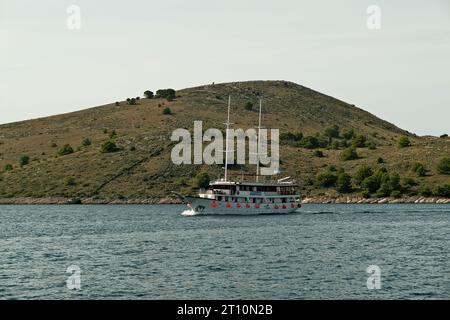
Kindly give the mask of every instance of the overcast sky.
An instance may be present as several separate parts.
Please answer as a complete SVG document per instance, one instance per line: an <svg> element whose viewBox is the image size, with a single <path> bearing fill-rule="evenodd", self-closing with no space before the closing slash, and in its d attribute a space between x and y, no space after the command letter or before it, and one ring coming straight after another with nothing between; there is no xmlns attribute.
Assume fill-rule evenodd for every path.
<svg viewBox="0 0 450 320"><path fill-rule="evenodd" d="M214 82L253 80L290 80L356 105L407 130L421 135L450 133L450 0L345 0L341 1L329 0L304 1L298 0L229 0L225 1L207 0L112 1L100 0L0 0L0 123L4 123L73 111L140 95L147 89L170 87L178 89ZM377 5L381 10L381 30L367 28L368 5ZM78 5L81 11L81 30L70 30L67 25L69 5Z"/></svg>

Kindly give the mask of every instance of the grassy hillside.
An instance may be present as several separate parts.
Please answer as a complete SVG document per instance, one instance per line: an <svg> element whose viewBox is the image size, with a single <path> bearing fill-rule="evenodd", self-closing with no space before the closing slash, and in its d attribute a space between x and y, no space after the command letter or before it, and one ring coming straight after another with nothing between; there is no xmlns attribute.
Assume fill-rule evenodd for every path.
<svg viewBox="0 0 450 320"><path fill-rule="evenodd" d="M301 132L304 136L314 136L322 142L322 147L311 149L305 148L305 141L284 139L281 148L281 157L283 176L290 175L298 180L305 195L317 195L338 196L335 187L323 188L316 178L322 173L343 170L353 177L362 165L370 165L374 171L383 167L390 173L398 172L403 180L409 177L414 179L415 184L405 193L416 194L428 186L432 191L440 186L450 183L449 175L437 172L436 165L441 158L450 156L450 138L417 137L357 107L296 84L282 81L255 81L211 85L179 90L175 101L159 98L137 100L137 105L130 105L123 101L67 114L9 124L0 126L0 199L24 197L37 198L62 197L128 201L164 198L173 190L189 193L193 192L192 181L197 173L207 171L213 179L222 174L221 166L175 166L169 158L173 144L168 137L175 128L188 128L192 133L194 120L202 120L205 128L223 128L228 95L232 94L232 120L237 128L254 128L258 120L257 105L259 97L263 97L263 123L266 128L279 128L284 137ZM364 147L355 148L359 159L343 161L340 155L355 141L343 139L343 134L352 128L355 134L365 137ZM119 151L102 154L100 146L109 140L115 141ZM324 131L334 125L339 126L339 136L331 139L323 136ZM426 170L424 177L412 170L415 162L420 162ZM411 143L409 147L399 148L398 143L402 136L407 136ZM63 156L60 150L66 143L70 145L74 152ZM243 171L254 173L253 165L233 170L238 175ZM362 188L353 180L353 193L362 193ZM20 158L24 155L29 156L29 164L20 165ZM172 115L162 114L165 108L170 108ZM331 143L323 145L326 140Z"/></svg>

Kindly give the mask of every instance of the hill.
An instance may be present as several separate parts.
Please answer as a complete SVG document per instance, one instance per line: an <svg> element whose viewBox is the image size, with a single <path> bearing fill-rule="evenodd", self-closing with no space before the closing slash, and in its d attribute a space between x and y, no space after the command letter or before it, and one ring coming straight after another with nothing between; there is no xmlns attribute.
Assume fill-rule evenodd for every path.
<svg viewBox="0 0 450 320"><path fill-rule="evenodd" d="M430 195L446 196L445 186L450 183L449 175L437 172L437 163L444 157L450 157L450 138L418 137L355 106L294 83L283 81L253 81L209 85L179 90L175 99L154 98L137 100L135 106L123 101L76 112L4 125L0 125L0 202L57 202L69 198L79 198L88 203L105 202L154 203L166 198L172 190L188 193L194 192L192 181L197 173L205 171L214 179L222 174L220 166L185 165L177 166L170 161L171 148L175 144L168 139L175 128L186 128L193 131L193 120L202 120L205 128L222 128L226 116L227 96L232 95L232 120L237 128L255 128L258 121L257 105L259 97L263 98L263 123L266 128L279 128L283 138L280 152L283 176L289 175L298 179L303 194L307 197L335 198L344 194L322 182L323 174L339 175L341 169L354 178L361 166L369 166L375 171L385 167L389 174L398 173L401 178L402 196ZM364 194L364 188L353 179L351 190L345 196L377 197L375 193ZM342 160L342 153L352 145L356 146L357 159L346 161ZM111 139L118 148L109 153L101 153L101 146ZM237 176L243 172L255 172L252 165L232 169ZM412 145L402 148L397 145L402 137L407 137ZM417 174L417 161L423 166L423 174ZM63 145L70 145L74 152L62 149ZM163 114L164 108L170 108L172 114Z"/></svg>

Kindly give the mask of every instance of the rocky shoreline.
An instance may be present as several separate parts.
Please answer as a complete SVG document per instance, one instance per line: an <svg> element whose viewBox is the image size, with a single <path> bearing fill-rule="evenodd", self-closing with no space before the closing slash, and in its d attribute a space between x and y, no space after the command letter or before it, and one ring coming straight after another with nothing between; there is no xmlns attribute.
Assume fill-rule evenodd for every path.
<svg viewBox="0 0 450 320"><path fill-rule="evenodd" d="M165 204L180 204L183 202L179 199L169 198L124 199L108 199L86 198L77 199L57 197L43 198L33 198L22 197L18 198L0 198L0 205L61 205L74 204L97 205L102 205L106 204L111 205L123 205L128 204L132 205ZM450 198L436 197L424 197L420 196L397 198L374 198L350 197L352 196L332 198L321 196L304 197L302 203L307 204L396 204L450 204Z"/></svg>

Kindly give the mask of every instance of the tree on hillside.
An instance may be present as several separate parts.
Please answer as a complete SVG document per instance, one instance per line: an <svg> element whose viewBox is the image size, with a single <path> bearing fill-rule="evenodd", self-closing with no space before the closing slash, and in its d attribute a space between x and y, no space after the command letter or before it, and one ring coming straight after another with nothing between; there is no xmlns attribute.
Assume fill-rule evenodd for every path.
<svg viewBox="0 0 450 320"><path fill-rule="evenodd" d="M370 167L366 165L364 165L358 169L354 177L355 181L357 185L361 185L362 182L367 178L373 175L373 169Z"/></svg>
<svg viewBox="0 0 450 320"><path fill-rule="evenodd" d="M352 147L345 149L341 154L341 159L344 161L346 161L358 159L358 155L355 148L353 147Z"/></svg>
<svg viewBox="0 0 450 320"><path fill-rule="evenodd" d="M101 145L101 152L104 153L110 153L118 151L119 149L113 140L109 140L105 142L105 143Z"/></svg>
<svg viewBox="0 0 450 320"><path fill-rule="evenodd" d="M324 172L326 173L322 173L317 176L316 179L318 186L324 188L328 188L335 187L336 185L337 180L337 176L331 172Z"/></svg>
<svg viewBox="0 0 450 320"><path fill-rule="evenodd" d="M450 157L445 157L441 159L440 159L436 167L438 172L441 174L450 175Z"/></svg>
<svg viewBox="0 0 450 320"><path fill-rule="evenodd" d="M153 99L154 97L154 93L152 91L148 90L144 92L144 96L148 99Z"/></svg>
<svg viewBox="0 0 450 320"><path fill-rule="evenodd" d="M341 193L350 193L352 190L351 180L351 176L344 172L340 172L338 175L336 183L336 190Z"/></svg>
<svg viewBox="0 0 450 320"><path fill-rule="evenodd" d="M170 101L174 100L176 97L176 91L173 89L160 89L158 90L157 90L155 98L164 98Z"/></svg>
<svg viewBox="0 0 450 320"><path fill-rule="evenodd" d="M209 187L210 179L209 174L204 172L202 173L197 174L194 180L194 186L198 188L202 188L204 189Z"/></svg>
<svg viewBox="0 0 450 320"><path fill-rule="evenodd" d="M398 146L401 148L410 147L412 145L408 137L404 136L403 136L399 139Z"/></svg>
<svg viewBox="0 0 450 320"><path fill-rule="evenodd" d="M415 173L420 177L422 177L426 175L426 170L423 164L419 162L415 162L412 166L411 170Z"/></svg>
<svg viewBox="0 0 450 320"><path fill-rule="evenodd" d="M171 109L167 107L163 110L163 114L166 115L171 115L172 113Z"/></svg>
<svg viewBox="0 0 450 320"><path fill-rule="evenodd" d="M68 144L66 144L61 148L57 152L59 156L63 156L65 155L72 154L74 151L72 147Z"/></svg>
<svg viewBox="0 0 450 320"><path fill-rule="evenodd" d="M22 155L19 160L19 162L20 166L24 166L28 164L29 164L30 157L27 155Z"/></svg>
<svg viewBox="0 0 450 320"><path fill-rule="evenodd" d="M366 144L367 140L366 136L362 135L363 134L359 134L355 136L354 136L351 142L353 146L357 147L358 148L362 148L366 147Z"/></svg>
<svg viewBox="0 0 450 320"><path fill-rule="evenodd" d="M318 148L320 145L319 141L316 137L312 136L306 136L300 141L300 145L305 148L310 149Z"/></svg>
<svg viewBox="0 0 450 320"><path fill-rule="evenodd" d="M339 126L335 125L325 128L324 135L330 139L330 143L332 138L339 138Z"/></svg>
<svg viewBox="0 0 450 320"><path fill-rule="evenodd" d="M347 140L351 140L355 135L354 129L348 128L346 129L344 129L342 134L343 138Z"/></svg>

